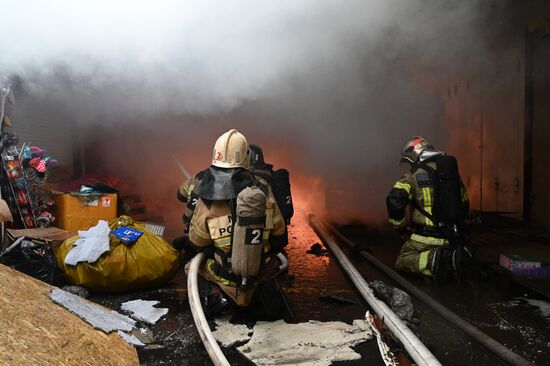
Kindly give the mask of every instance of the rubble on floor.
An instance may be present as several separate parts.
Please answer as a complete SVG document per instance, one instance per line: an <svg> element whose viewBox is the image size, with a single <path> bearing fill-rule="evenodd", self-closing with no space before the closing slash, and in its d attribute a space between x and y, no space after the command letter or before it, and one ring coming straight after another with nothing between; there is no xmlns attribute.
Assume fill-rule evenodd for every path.
<svg viewBox="0 0 550 366"><path fill-rule="evenodd" d="M306 251L307 254L312 254L316 256L328 256L328 252L320 243L316 243L312 245L309 250Z"/></svg>
<svg viewBox="0 0 550 366"><path fill-rule="evenodd" d="M230 347L236 344L245 342L250 340L253 331L244 324L232 324L228 321L230 317L220 317L215 320L216 325L216 329L213 333L215 338L222 346L226 347Z"/></svg>
<svg viewBox="0 0 550 366"><path fill-rule="evenodd" d="M148 324L153 325L164 316L168 313L168 308L155 308L154 306L159 304L159 301L148 301L139 299L125 302L121 304L121 309L129 313L133 318L137 320L142 321Z"/></svg>
<svg viewBox="0 0 550 366"><path fill-rule="evenodd" d="M134 346L139 347L145 346L145 344L138 339L138 338L131 334L127 334L119 330L118 329L117 334L124 340L128 343Z"/></svg>
<svg viewBox="0 0 550 366"><path fill-rule="evenodd" d="M117 330L130 331L134 328L136 322L132 319L121 314L113 310L108 310L98 305L86 300L79 296L56 288L51 291L50 297L55 303L60 305L79 317L94 327L107 333Z"/></svg>
<svg viewBox="0 0 550 366"><path fill-rule="evenodd" d="M250 360L258 365L277 365L281 364L304 365L329 365L336 361L348 361L361 359L361 355L351 348L372 338L373 334L371 328L365 320L354 320L352 325L337 321L329 322L311 321L303 323L291 324L280 320L272 322L257 322L252 330L248 330L252 335L247 343L237 348L238 351ZM221 336L218 340L226 344L235 343L237 339L241 341L245 341L243 325L235 325L223 320L217 320L218 327L222 332L214 331L214 337ZM232 334L233 340L229 338Z"/></svg>
<svg viewBox="0 0 550 366"><path fill-rule="evenodd" d="M369 287L373 290L374 294L391 308L401 320L405 321L408 325L416 323L414 307L412 303L410 295L405 292L404 291L386 284L382 281L377 280L369 283Z"/></svg>

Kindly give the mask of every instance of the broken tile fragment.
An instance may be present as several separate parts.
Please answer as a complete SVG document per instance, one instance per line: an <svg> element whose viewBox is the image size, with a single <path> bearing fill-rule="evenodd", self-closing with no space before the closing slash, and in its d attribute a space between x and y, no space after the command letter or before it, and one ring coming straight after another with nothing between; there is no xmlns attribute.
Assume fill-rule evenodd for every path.
<svg viewBox="0 0 550 366"><path fill-rule="evenodd" d="M142 321L148 324L153 325L165 315L168 313L168 308L154 308L155 305L159 304L159 301L136 300L132 300L121 304L121 309L130 313L133 318L137 320Z"/></svg>
<svg viewBox="0 0 550 366"><path fill-rule="evenodd" d="M116 330L121 330L126 332L130 331L134 328L135 324L134 320L113 310L109 310L99 305L93 303L76 295L67 292L57 288L51 291L50 296L53 302L65 308L79 317L88 323L96 329L103 330L106 334Z"/></svg>

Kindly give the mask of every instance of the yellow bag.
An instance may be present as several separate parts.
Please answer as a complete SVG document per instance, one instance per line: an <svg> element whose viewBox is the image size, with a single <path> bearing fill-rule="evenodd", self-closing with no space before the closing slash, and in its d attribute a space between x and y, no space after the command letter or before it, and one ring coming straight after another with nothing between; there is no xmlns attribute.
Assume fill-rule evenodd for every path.
<svg viewBox="0 0 550 366"><path fill-rule="evenodd" d="M142 231L143 235L133 244L127 245L118 240L114 235L110 235L110 251L104 254L94 263L80 263L75 267L69 266L64 263L65 258L71 249L78 236L73 237L64 241L55 254L58 266L64 273L70 283L88 288L97 292L127 292L161 285L170 279L177 271L179 264L178 252L174 249L162 238L149 232L144 229L145 223L135 222L129 216L122 216L110 222L109 227L114 230L121 226L126 226Z"/></svg>

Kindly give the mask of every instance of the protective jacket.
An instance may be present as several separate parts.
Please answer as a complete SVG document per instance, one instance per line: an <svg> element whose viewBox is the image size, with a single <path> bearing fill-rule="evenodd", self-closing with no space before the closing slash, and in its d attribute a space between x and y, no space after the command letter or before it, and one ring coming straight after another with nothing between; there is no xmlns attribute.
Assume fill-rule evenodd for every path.
<svg viewBox="0 0 550 366"><path fill-rule="evenodd" d="M264 254L264 263L257 280L245 287L240 286L240 278L231 272L231 233L233 228L232 205L239 192L246 187L257 183L246 169L234 170L231 175L226 169L213 169L212 167L195 190L199 197L191 222L189 233L189 239L196 248L207 253L208 258L201 268L200 274L206 279L215 283L240 306L247 306L252 299L257 284L269 278L278 271L279 262L275 256L287 245L286 225L272 193L268 190L266 206L266 220L261 242Z"/></svg>
<svg viewBox="0 0 550 366"><path fill-rule="evenodd" d="M449 243L446 237L446 233L437 225L428 216L433 214L433 208L435 200L434 193L434 184L432 176L424 166L424 163L437 172L437 165L434 157L419 163L412 165L411 169L395 183L387 198L387 205L389 221L395 229L401 231L407 228L406 208L409 204L412 210L411 217L411 221L413 233L410 239L420 243L431 245L445 245ZM469 204L468 194L464 186L460 181L461 189L462 203L464 212L468 212ZM440 208L444 210L445 206Z"/></svg>

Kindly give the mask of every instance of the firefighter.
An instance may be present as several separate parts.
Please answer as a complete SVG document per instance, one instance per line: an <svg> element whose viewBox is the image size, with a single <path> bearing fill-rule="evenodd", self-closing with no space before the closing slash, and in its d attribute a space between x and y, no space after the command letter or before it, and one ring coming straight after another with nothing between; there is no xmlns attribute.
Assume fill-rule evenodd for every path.
<svg viewBox="0 0 550 366"><path fill-rule="evenodd" d="M467 192L460 178L455 158L435 149L423 137L415 136L407 141L401 152L401 162L408 164L409 170L395 183L386 200L390 224L407 239L399 254L394 266L399 270L431 276L436 283L445 282L450 274L459 270L457 264L463 260L457 256L463 251L458 251L456 241L457 233L467 214L469 203ZM410 227L408 227L406 211L407 205L410 209Z"/></svg>
<svg viewBox="0 0 550 366"><path fill-rule="evenodd" d="M273 170L273 165L265 162L262 148L258 145L252 144L249 146L250 154L250 170L257 180L258 180L263 184L270 186L278 206L285 220L286 225L290 225L294 212L289 176L289 172L285 169Z"/></svg>
<svg viewBox="0 0 550 366"><path fill-rule="evenodd" d="M285 223L274 197L268 187L260 184L249 171L250 154L245 136L233 129L221 135L215 143L211 167L204 171L204 175L194 190L198 199L190 224L189 237L191 244L199 251L205 251L207 258L199 272L203 280L199 290L206 316L210 316L233 306L246 307L251 304L257 288L272 279L279 271L281 264L276 256L287 244ZM253 189L262 191L259 196L264 198L260 220L243 220L239 210L241 195ZM238 258L241 250L259 250L259 254L256 258L247 257L251 261L257 260L259 272L247 277L237 274L236 263L242 263L242 258ZM250 229L245 237L236 235L238 225L261 224L261 229ZM251 253L242 253L243 257ZM248 239L245 244L240 242Z"/></svg>

